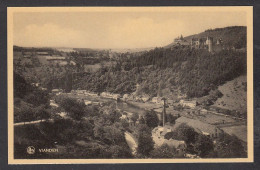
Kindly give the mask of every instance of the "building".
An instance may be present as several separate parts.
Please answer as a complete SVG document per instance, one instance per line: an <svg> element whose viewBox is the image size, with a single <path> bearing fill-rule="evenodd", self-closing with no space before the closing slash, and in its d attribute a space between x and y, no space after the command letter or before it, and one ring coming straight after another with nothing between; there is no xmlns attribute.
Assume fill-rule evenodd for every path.
<svg viewBox="0 0 260 170"><path fill-rule="evenodd" d="M112 94L112 98L116 100L117 100L122 96L119 94Z"/></svg>
<svg viewBox="0 0 260 170"><path fill-rule="evenodd" d="M199 110L199 113L202 114L207 114L208 112L208 110L204 109Z"/></svg>
<svg viewBox="0 0 260 170"><path fill-rule="evenodd" d="M61 113L57 113L60 117L65 119L69 118L67 113L65 112L59 112Z"/></svg>
<svg viewBox="0 0 260 170"><path fill-rule="evenodd" d="M173 130L173 126L167 125L163 126L165 127L159 126L153 129L152 133L154 133L157 137L162 138L164 138L165 134L169 133L167 132L172 132Z"/></svg>
<svg viewBox="0 0 260 170"><path fill-rule="evenodd" d="M121 114L123 115L119 118L122 120L126 120L129 124L130 128L131 127L135 126L135 122L131 119L131 117L133 113L127 112L124 113L126 114Z"/></svg>
<svg viewBox="0 0 260 170"><path fill-rule="evenodd" d="M123 97L123 101L127 101L128 97L129 99L129 94L124 94Z"/></svg>
<svg viewBox="0 0 260 170"><path fill-rule="evenodd" d="M173 131L173 126L167 125L166 125L163 127L159 126L153 129L152 132L152 137L155 143L155 147L159 147L163 145L168 145L170 147L175 148L178 156L184 156L187 146L185 142L185 141L180 140L170 139L169 140L165 138L165 135Z"/></svg>
<svg viewBox="0 0 260 170"><path fill-rule="evenodd" d="M163 145L167 145L172 148L175 148L176 150L176 156L180 157L184 157L186 154L186 150L187 146L185 142L186 141L178 140L171 139L167 140L164 140Z"/></svg>
<svg viewBox="0 0 260 170"><path fill-rule="evenodd" d="M76 90L74 91L78 94L84 94L88 91L84 90Z"/></svg>
<svg viewBox="0 0 260 170"><path fill-rule="evenodd" d="M216 126L205 123L199 120L189 118L185 117L181 117L177 119L176 119L175 123L174 128L175 129L181 125L181 124L185 124L193 128L196 132L204 135L214 139L214 138L218 138L222 136L224 134L223 130L222 130L217 127Z"/></svg>
<svg viewBox="0 0 260 170"><path fill-rule="evenodd" d="M76 63L77 62L72 61L71 60L69 64L72 65L74 65L75 67Z"/></svg>
<svg viewBox="0 0 260 170"><path fill-rule="evenodd" d="M209 52L213 52L213 38L208 36L207 38L192 38L190 44L191 48L194 49L192 48L199 49L208 49Z"/></svg>
<svg viewBox="0 0 260 170"><path fill-rule="evenodd" d="M102 92L100 95L101 97L115 99L116 100L122 96L119 94L115 94L107 92Z"/></svg>
<svg viewBox="0 0 260 170"><path fill-rule="evenodd" d="M197 105L197 101L195 100L190 101L180 100L180 102L179 102L181 106L186 107L195 108Z"/></svg>
<svg viewBox="0 0 260 170"><path fill-rule="evenodd" d="M149 96L142 96L141 98L143 102L147 102L150 98Z"/></svg>
<svg viewBox="0 0 260 170"><path fill-rule="evenodd" d="M211 37L207 37L207 39L206 43L208 46L208 50L209 52L213 52L213 38Z"/></svg>
<svg viewBox="0 0 260 170"><path fill-rule="evenodd" d="M45 56L46 60L65 60L67 58L60 56L46 56L46 58Z"/></svg>
<svg viewBox="0 0 260 170"><path fill-rule="evenodd" d="M50 54L47 52L38 52L35 54L40 55L42 55L45 56Z"/></svg>
<svg viewBox="0 0 260 170"><path fill-rule="evenodd" d="M112 98L112 94L108 92L103 92L99 95L102 97L107 98Z"/></svg>
<svg viewBox="0 0 260 170"><path fill-rule="evenodd" d="M55 107L59 107L59 105L57 103L56 104L54 100L50 100L50 106Z"/></svg>
<svg viewBox="0 0 260 170"><path fill-rule="evenodd" d="M52 93L57 93L55 94L60 93L62 92L62 89L52 89Z"/></svg>
<svg viewBox="0 0 260 170"><path fill-rule="evenodd" d="M182 35L181 36L174 39L174 43L177 43L175 44L180 43L184 40L184 39Z"/></svg>
<svg viewBox="0 0 260 170"><path fill-rule="evenodd" d="M224 41L220 38L221 39L217 39L217 43L215 44L220 45L223 43L223 42Z"/></svg>
<svg viewBox="0 0 260 170"><path fill-rule="evenodd" d="M161 97L153 97L151 101L152 103L163 104L163 101Z"/></svg>
<svg viewBox="0 0 260 170"><path fill-rule="evenodd" d="M84 104L87 105L85 106L92 105L92 101L86 100L84 100Z"/></svg>
<svg viewBox="0 0 260 170"><path fill-rule="evenodd" d="M38 87L42 84L38 83L31 83L31 85L35 87Z"/></svg>
<svg viewBox="0 0 260 170"><path fill-rule="evenodd" d="M178 95L177 98L179 99L183 99L187 97L187 95L182 93L181 91L178 91Z"/></svg>
<svg viewBox="0 0 260 170"><path fill-rule="evenodd" d="M174 39L174 44L179 45L190 45L188 41L184 39L182 35Z"/></svg>
<svg viewBox="0 0 260 170"><path fill-rule="evenodd" d="M94 93L89 92L85 92L84 94L90 96L97 97L99 95Z"/></svg>

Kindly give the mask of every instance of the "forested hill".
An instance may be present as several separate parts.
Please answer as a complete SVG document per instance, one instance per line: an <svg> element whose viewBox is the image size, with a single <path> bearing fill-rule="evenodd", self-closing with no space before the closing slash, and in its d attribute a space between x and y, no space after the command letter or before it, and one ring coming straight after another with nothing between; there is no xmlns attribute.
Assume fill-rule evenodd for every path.
<svg viewBox="0 0 260 170"><path fill-rule="evenodd" d="M238 50L236 49L246 47L246 27L228 27L211 30L207 30L203 33L183 38L187 40L187 41L193 37L204 37L208 35L212 36L215 40L219 38L223 39L223 48L215 52L211 53L206 49L191 49L190 46L176 46L173 48L156 48L135 56L135 52L130 56L122 55L118 58L111 65L103 66L98 71L85 74L84 72L80 73L73 77L72 89L83 89L99 93L105 91L113 93L128 94L133 94L139 96L148 95L151 97L158 96L162 96L175 99L178 96L186 96L189 98L206 96L217 89L219 85L221 85L241 75L246 74L246 50ZM67 78L64 84L68 83L71 78ZM224 48L225 46L236 48ZM63 88L61 84L59 88Z"/></svg>
<svg viewBox="0 0 260 170"><path fill-rule="evenodd" d="M230 47L241 48L246 47L246 42L247 30L245 26L233 26L229 27L212 29L205 30L204 32L198 34L192 35L183 38L188 42L190 42L192 38L205 38L208 36L213 37L213 43L217 43L215 42L219 39L222 39L222 42L225 47ZM165 47L170 47L175 43L172 43L168 45Z"/></svg>
<svg viewBox="0 0 260 170"><path fill-rule="evenodd" d="M199 97L207 95L212 90L217 89L218 85L222 84L239 76L246 73L246 53L234 50L225 50L214 53L210 53L206 50L192 49L180 46L174 50L161 48L157 48L146 53L139 57L125 58L121 58L113 67L104 67L99 71L86 76L81 77L77 80L76 80L73 88L79 88L97 92L108 91L108 92L124 94L136 92L136 95L142 95L147 94L151 96L161 95L169 97L178 95L179 94L185 94L189 97ZM136 84L140 85L136 90Z"/></svg>

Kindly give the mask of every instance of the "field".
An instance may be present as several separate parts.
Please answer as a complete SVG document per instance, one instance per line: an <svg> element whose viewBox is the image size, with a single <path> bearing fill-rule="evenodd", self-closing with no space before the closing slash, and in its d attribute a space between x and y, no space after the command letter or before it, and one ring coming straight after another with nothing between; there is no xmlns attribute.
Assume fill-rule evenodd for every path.
<svg viewBox="0 0 260 170"><path fill-rule="evenodd" d="M217 100L213 106L217 106L218 107L227 109L232 110L236 110L242 112L246 112L247 110L247 98L246 93L247 95L246 86L247 79L246 75L243 75L231 81L229 81L223 85L218 87L218 89L223 95L222 97Z"/></svg>
<svg viewBox="0 0 260 170"><path fill-rule="evenodd" d="M240 126L224 127L220 128L230 135L234 135L238 137L241 140L245 142L247 142L247 126L245 125L240 125Z"/></svg>
<svg viewBox="0 0 260 170"><path fill-rule="evenodd" d="M39 60L41 64L46 65L50 63L46 60L46 56L37 56L37 57Z"/></svg>

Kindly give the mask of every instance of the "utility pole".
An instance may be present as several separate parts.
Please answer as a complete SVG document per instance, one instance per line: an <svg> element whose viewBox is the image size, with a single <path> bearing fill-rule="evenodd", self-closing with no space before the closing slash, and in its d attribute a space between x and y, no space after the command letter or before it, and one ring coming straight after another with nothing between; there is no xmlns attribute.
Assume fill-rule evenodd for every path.
<svg viewBox="0 0 260 170"><path fill-rule="evenodd" d="M162 100L164 101L163 108L163 128L165 126L166 120L166 98L163 97Z"/></svg>

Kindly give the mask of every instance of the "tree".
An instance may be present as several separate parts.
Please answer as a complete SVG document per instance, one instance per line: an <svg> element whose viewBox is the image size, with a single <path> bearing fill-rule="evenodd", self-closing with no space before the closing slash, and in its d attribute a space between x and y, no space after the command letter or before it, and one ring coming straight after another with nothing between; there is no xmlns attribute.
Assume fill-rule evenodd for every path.
<svg viewBox="0 0 260 170"><path fill-rule="evenodd" d="M141 118L139 120L139 124L145 124L145 121L143 116L141 116Z"/></svg>
<svg viewBox="0 0 260 170"><path fill-rule="evenodd" d="M35 120L35 115L32 108L28 106L25 105L21 107L17 114L18 116L19 114L19 120L25 123L26 122L30 121Z"/></svg>
<svg viewBox="0 0 260 170"><path fill-rule="evenodd" d="M25 96L24 99L25 101L34 105L35 106L39 106L43 104L46 105L48 105L49 101L49 97L48 93L42 90L34 89L34 91Z"/></svg>
<svg viewBox="0 0 260 170"><path fill-rule="evenodd" d="M172 135L172 138L178 140L183 140L188 144L195 143L196 139L196 136L198 136L198 133L191 127L183 123L184 124L179 125L175 130Z"/></svg>
<svg viewBox="0 0 260 170"><path fill-rule="evenodd" d="M154 142L151 136L152 135L141 133L140 133L138 137L138 144L137 151L138 153L143 155L145 156L149 156L150 152L154 149Z"/></svg>
<svg viewBox="0 0 260 170"><path fill-rule="evenodd" d="M42 122L39 127L41 132L45 135L45 138L46 142L50 143L57 142L65 144L73 141L77 136L76 134L78 133L78 129L70 127L77 127L73 120L69 119L55 119L54 122Z"/></svg>
<svg viewBox="0 0 260 170"><path fill-rule="evenodd" d="M78 120L82 119L82 116L83 118L85 112L84 111L85 107L84 103L78 102L77 100L70 98L64 98L61 102L60 106L69 114L69 116L76 120Z"/></svg>
<svg viewBox="0 0 260 170"><path fill-rule="evenodd" d="M150 151L152 151L154 147L154 142L152 138L151 128L144 124L139 124L137 128L136 128L134 133L138 140L138 142L137 153L143 156L149 156Z"/></svg>
<svg viewBox="0 0 260 170"><path fill-rule="evenodd" d="M75 128L78 129L77 134L77 136L81 139L89 140L90 138L94 137L94 129L93 131L94 126L94 122L90 121L92 120L86 119L81 120L78 124L77 123Z"/></svg>
<svg viewBox="0 0 260 170"><path fill-rule="evenodd" d="M241 141L237 137L233 135L231 136L227 134L226 133L223 137L218 140L217 140L216 144L215 149L217 153L217 157L222 158L242 158L247 157L247 154Z"/></svg>
<svg viewBox="0 0 260 170"><path fill-rule="evenodd" d="M107 121L111 123L109 124L112 124L116 122L119 122L120 120L121 115L120 112L119 112L115 110L111 110L108 108L110 110L107 110L107 114L103 114L102 117Z"/></svg>
<svg viewBox="0 0 260 170"><path fill-rule="evenodd" d="M169 122L173 124L175 123L175 120L179 117L175 116L171 115L173 114L166 114L166 118L167 122Z"/></svg>
<svg viewBox="0 0 260 170"><path fill-rule="evenodd" d="M204 135L199 134L196 139L196 141L194 145L194 149L198 154L201 157L205 157L210 153L213 151L214 147L212 140L208 137Z"/></svg>
<svg viewBox="0 0 260 170"><path fill-rule="evenodd" d="M132 156L131 152L130 151L127 147L116 145L114 145L108 148L110 149L106 150L110 153L111 157L110 155L109 158L131 158Z"/></svg>
<svg viewBox="0 0 260 170"><path fill-rule="evenodd" d="M129 124L127 120L123 119L119 122L121 122L123 128L125 129L129 128Z"/></svg>
<svg viewBox="0 0 260 170"><path fill-rule="evenodd" d="M94 135L95 139L102 140L104 139L104 134L105 132L104 127L98 124L97 123L93 129L94 133Z"/></svg>
<svg viewBox="0 0 260 170"><path fill-rule="evenodd" d="M176 156L176 151L175 149L170 147L167 145L163 145L159 147L154 149L154 150L150 152L150 157L155 158L175 158Z"/></svg>
<svg viewBox="0 0 260 170"><path fill-rule="evenodd" d="M41 120L45 119L45 120L50 118L50 114L49 110L45 109L44 105L42 105L36 108L35 109L35 113L37 118Z"/></svg>
<svg viewBox="0 0 260 170"><path fill-rule="evenodd" d="M133 113L132 117L131 115L131 121L132 119L134 123L138 120L139 116L138 113L134 112L136 113Z"/></svg>
<svg viewBox="0 0 260 170"><path fill-rule="evenodd" d="M159 123L159 120L155 112L153 111L148 112L150 111L146 111L144 116L145 122L146 123L148 127L153 128L157 127Z"/></svg>
<svg viewBox="0 0 260 170"><path fill-rule="evenodd" d="M30 93L33 87L24 79L24 77L19 74L15 72L14 73L14 97L24 98L28 93Z"/></svg>
<svg viewBox="0 0 260 170"><path fill-rule="evenodd" d="M104 140L105 140L107 144L118 145L119 145L125 142L125 140L124 133L119 129L113 126L108 126L104 127Z"/></svg>

